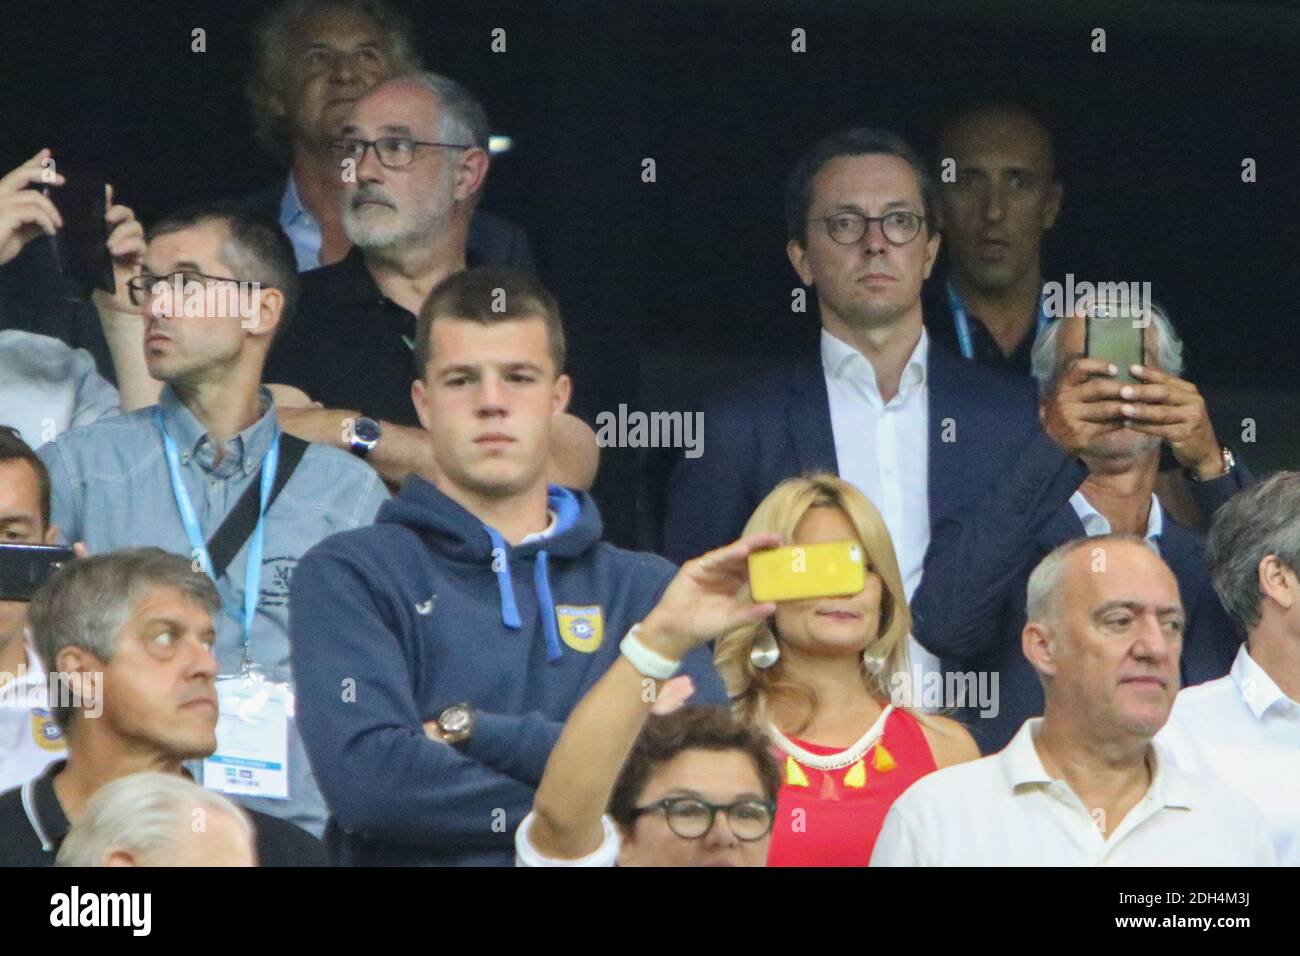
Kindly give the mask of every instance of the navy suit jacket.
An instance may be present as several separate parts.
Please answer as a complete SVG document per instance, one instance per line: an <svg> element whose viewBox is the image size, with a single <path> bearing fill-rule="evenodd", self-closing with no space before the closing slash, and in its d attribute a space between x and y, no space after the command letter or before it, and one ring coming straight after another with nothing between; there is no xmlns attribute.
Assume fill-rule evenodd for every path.
<svg viewBox="0 0 1300 956"><path fill-rule="evenodd" d="M1042 557L1063 543L1085 535L1084 526L1068 500L1087 473L1082 464L1072 461L1040 494L1025 495L1019 474L1047 474L1065 455L1042 433L1023 449L1011 471L996 483L979 507L946 516L933 526L921 582L912 599L914 634L923 646L940 657L944 673L971 672L999 675L994 707L960 707L955 714L971 731L984 754L1003 749L1026 719L1042 713L1044 700L1040 681L1022 651L1021 636L1026 620L1027 580ZM1227 674L1242 638L1215 595L1203 552L1203 538L1165 513L1159 552L1176 577L1186 616L1181 663L1182 682L1187 686ZM1254 480L1241 464L1232 474L1193 486L1203 513L1209 516L1235 492Z"/></svg>
<svg viewBox="0 0 1300 956"><path fill-rule="evenodd" d="M504 218L484 209L476 209L471 220L466 248L479 263L511 266L531 272L536 270L526 233L521 227ZM241 202L251 211L275 222L279 221L281 203L286 183L281 181L246 197Z"/></svg>
<svg viewBox="0 0 1300 956"><path fill-rule="evenodd" d="M815 470L838 473L829 402L820 353L815 347L790 366L775 371L746 386L705 404L703 448L699 458L681 460L669 483L662 549L671 560L680 563L737 538L757 505L781 480ZM931 343L927 352L928 418L928 500L932 526L946 516L972 507L1027 443L1039 434L1035 386L1031 379L1008 375L962 359ZM1057 471L1070 467L1071 461L1060 452L1044 473L1018 476L1024 486L1041 489Z"/></svg>

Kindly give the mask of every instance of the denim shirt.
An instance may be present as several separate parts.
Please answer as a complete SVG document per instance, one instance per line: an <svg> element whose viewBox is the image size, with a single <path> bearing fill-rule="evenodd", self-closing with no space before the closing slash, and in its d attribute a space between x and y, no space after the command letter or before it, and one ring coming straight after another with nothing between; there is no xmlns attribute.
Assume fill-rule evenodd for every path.
<svg viewBox="0 0 1300 956"><path fill-rule="evenodd" d="M91 554L150 545L189 556L191 548L173 492L152 406L66 432L37 452L51 474L52 516L67 542L84 541ZM272 680L290 680L289 587L295 566L306 551L333 533L372 523L379 507L390 495L376 472L358 458L323 444L311 444L266 516L259 600L249 642L254 668ZM163 421L178 450L183 480L193 503L205 541L212 536L254 478L278 428L272 394L262 389L263 416L228 442L221 461L214 465L215 447L199 422L167 385L160 398ZM242 798L248 807L293 821L320 835L326 814L295 727L291 720L289 760L290 799ZM217 583L222 605L214 651L222 675L238 673L242 652L242 615L247 549L245 542Z"/></svg>

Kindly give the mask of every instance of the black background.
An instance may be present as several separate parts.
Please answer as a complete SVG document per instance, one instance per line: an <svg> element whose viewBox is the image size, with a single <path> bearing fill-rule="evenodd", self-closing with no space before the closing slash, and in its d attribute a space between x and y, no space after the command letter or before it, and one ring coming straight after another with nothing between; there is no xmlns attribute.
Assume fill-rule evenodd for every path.
<svg viewBox="0 0 1300 956"><path fill-rule="evenodd" d="M791 314L792 272L785 257L781 205L783 181L796 156L821 135L848 125L871 124L899 130L928 152L938 122L971 97L1012 96L1044 112L1054 132L1067 198L1045 258L1047 276L1150 282L1187 340L1189 377L1203 386L1295 391L1300 124L1296 117L1300 12L1279 5L1169 2L755 2L487 2L395 2L415 20L427 66L462 80L486 103L496 131L512 135L516 149L495 161L484 205L522 224L567 314L580 409L588 416L626 400L651 409L691 403L704 382L738 374L748 361L784 354L816 330L815 312ZM0 52L2 86L0 164L7 170L48 144L60 161L87 163L103 171L145 222L185 202L247 193L283 175L253 141L243 86L251 62L250 26L268 4L251 0L142 0L21 6L5 0ZM602 483L627 481L628 469L609 456ZM806 29L808 53L791 52L791 30ZM494 27L507 30L507 53L489 50ZM191 29L206 29L206 53L191 52ZM1256 160L1258 182L1242 183L1242 159ZM657 183L640 180L644 157L656 159ZM1107 53L1090 52L1095 27L1105 28Z"/></svg>

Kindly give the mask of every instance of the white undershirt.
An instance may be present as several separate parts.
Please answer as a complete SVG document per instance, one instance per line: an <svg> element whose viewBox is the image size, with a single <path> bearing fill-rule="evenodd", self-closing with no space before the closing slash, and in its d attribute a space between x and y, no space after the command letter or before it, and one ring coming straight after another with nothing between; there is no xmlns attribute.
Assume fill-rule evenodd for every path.
<svg viewBox="0 0 1300 956"><path fill-rule="evenodd" d="M921 579L925 553L931 539L928 491L928 393L927 368L928 336L924 329L904 369L897 394L886 404L881 398L873 366L862 353L823 329L821 335L821 354L830 407L831 423L840 477L854 485L877 507L890 533L907 599L911 598ZM939 660L911 637L908 648L916 687L921 685L925 674L939 671Z"/></svg>

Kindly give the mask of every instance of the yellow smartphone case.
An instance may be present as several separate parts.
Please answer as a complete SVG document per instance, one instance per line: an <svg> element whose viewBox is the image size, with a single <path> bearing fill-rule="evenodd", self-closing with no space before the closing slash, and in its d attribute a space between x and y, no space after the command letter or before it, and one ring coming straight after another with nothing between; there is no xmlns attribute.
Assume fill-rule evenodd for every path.
<svg viewBox="0 0 1300 956"><path fill-rule="evenodd" d="M757 602L779 602L821 597L844 596L859 593L865 584L865 572L862 548L857 542L847 541L803 546L790 546L752 553L747 560L752 598Z"/></svg>

